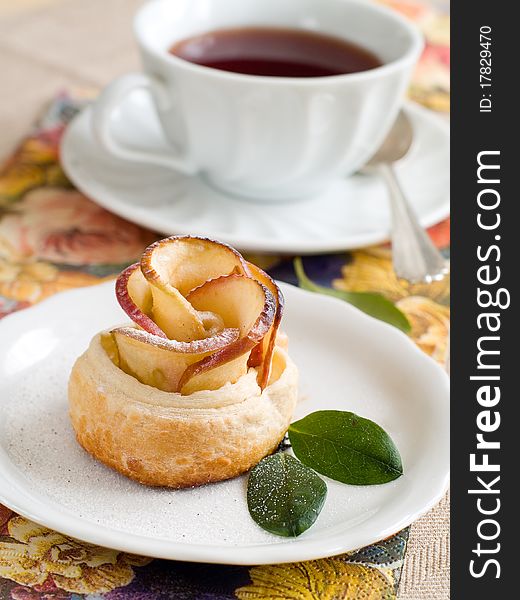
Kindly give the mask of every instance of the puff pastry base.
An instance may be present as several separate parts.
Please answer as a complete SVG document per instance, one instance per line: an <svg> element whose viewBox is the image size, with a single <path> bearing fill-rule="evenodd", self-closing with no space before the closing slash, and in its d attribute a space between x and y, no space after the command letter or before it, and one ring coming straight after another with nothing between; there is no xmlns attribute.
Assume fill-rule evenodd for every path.
<svg viewBox="0 0 520 600"><path fill-rule="evenodd" d="M102 345L102 333L95 336L86 352L75 362L69 382L69 403L71 419L79 444L95 458L125 475L144 484L177 488L196 486L235 477L249 470L277 447L289 426L297 400L297 369L283 348L277 346L273 357L272 372L269 384L262 392L256 381L257 372L252 368L234 384L229 383L215 391L203 391L184 396L177 393L165 392L144 384L116 367Z"/></svg>

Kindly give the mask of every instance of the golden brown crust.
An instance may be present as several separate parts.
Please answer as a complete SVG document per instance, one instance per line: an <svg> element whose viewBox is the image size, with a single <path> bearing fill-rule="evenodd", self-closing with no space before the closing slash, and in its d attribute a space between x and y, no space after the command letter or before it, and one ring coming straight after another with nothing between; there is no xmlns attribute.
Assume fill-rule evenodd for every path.
<svg viewBox="0 0 520 600"><path fill-rule="evenodd" d="M118 368L105 353L99 333L73 367L69 383L69 404L71 418L79 443L98 460L131 478L149 485L176 487L189 487L231 478L247 471L276 448L288 428L297 399L297 370L283 348L277 346L273 362L273 380L262 392L256 381L256 372L252 369L234 384L228 384L217 390L184 395L162 391L143 384Z"/></svg>

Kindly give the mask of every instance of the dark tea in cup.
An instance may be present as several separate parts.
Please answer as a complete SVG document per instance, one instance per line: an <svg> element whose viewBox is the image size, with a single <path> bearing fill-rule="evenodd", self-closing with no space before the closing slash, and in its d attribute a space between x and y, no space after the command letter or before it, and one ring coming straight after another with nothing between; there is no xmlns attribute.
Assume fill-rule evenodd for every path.
<svg viewBox="0 0 520 600"><path fill-rule="evenodd" d="M375 54L349 41L315 32L295 29L256 27L240 27L242 28L219 30L205 33L176 42L170 49L170 53L189 62L220 70L249 75L283 77L318 77L349 74L374 69L382 64Z"/></svg>

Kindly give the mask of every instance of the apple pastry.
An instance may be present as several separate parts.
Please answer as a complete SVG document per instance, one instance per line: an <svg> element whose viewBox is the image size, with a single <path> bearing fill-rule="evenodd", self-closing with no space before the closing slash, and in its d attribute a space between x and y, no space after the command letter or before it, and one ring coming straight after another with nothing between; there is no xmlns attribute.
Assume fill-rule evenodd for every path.
<svg viewBox="0 0 520 600"><path fill-rule="evenodd" d="M287 338L279 329L283 308L283 297L276 283L264 272L227 245L199 237L175 236L156 242L146 249L140 261L123 271L116 282L116 298L133 323L98 333L73 367L69 382L70 417L79 443L95 458L135 480L149 485L188 487L226 479L246 472L277 447L288 428L297 399L297 369L287 354Z"/></svg>

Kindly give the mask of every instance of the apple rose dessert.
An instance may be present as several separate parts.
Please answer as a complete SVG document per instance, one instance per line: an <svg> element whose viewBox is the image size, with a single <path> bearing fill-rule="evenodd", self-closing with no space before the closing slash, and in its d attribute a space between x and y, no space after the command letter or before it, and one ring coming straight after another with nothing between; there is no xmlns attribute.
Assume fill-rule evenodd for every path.
<svg viewBox="0 0 520 600"><path fill-rule="evenodd" d="M131 478L149 485L188 487L226 479L246 472L277 447L288 428L297 399L297 370L287 353L287 339L279 330L283 309L283 297L276 283L264 272L227 245L203 238L178 236L156 242L146 249L140 261L123 271L116 282L116 298L133 323L96 334L86 352L74 363L69 382L70 415L79 443L98 460Z"/></svg>

